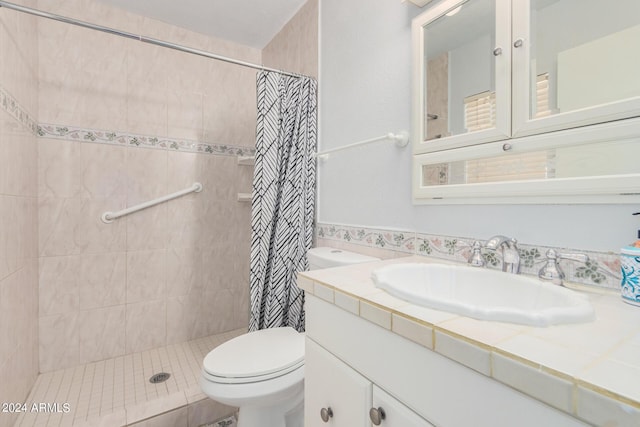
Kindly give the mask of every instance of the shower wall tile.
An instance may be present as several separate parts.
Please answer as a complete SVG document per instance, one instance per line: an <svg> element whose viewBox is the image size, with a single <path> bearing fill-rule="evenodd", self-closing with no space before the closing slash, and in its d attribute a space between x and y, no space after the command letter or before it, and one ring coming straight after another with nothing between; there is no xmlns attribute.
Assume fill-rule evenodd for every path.
<svg viewBox="0 0 640 427"><path fill-rule="evenodd" d="M65 256L61 257L46 257L40 258L39 267L39 296L40 300L39 309L40 316L45 316L57 314L62 314L77 311L79 307L79 284L80 258L77 256Z"/></svg>
<svg viewBox="0 0 640 427"><path fill-rule="evenodd" d="M205 200L213 203L222 200L237 200L237 193L242 190L237 187L234 177L235 172L239 167L235 158L220 156L208 156L203 158L198 163L198 171L203 187L203 194L206 194ZM246 190L242 189L243 193Z"/></svg>
<svg viewBox="0 0 640 427"><path fill-rule="evenodd" d="M89 254L80 256L79 281L78 291L79 305L79 309L83 310L87 310L123 304L126 302L126 289L127 257L125 252L111 253Z"/></svg>
<svg viewBox="0 0 640 427"><path fill-rule="evenodd" d="M25 169L40 155L31 184L11 191L32 193L32 212L40 227L34 227L36 247L20 247L18 253L39 255L42 268L39 318L33 329L40 328L40 368L42 372L64 367L67 356L71 363L92 361L247 326L251 205L237 203L237 192L251 192L253 167L238 166L236 156L251 154L255 143L255 71L51 21L42 21L37 33L39 61L22 65L39 81L40 103L27 103L39 120L30 122L40 138L30 134L33 156L29 153L6 167ZM63 2L39 2L40 9L260 64L260 50L212 38L114 8L94 0L71 0ZM99 219L105 211L114 211L186 188L196 182L202 182L204 191L155 206L106 224ZM14 213L19 203L11 199L3 204L3 189L30 181L7 182L11 177L0 171L0 212ZM0 279L20 267L19 260L0 247ZM18 234L0 229L10 241L21 242ZM6 134L0 131L0 150L16 150L3 142ZM15 125L20 114L12 113L9 121ZM63 350L59 344L68 338L71 345Z"/></svg>
<svg viewBox="0 0 640 427"><path fill-rule="evenodd" d="M140 211L135 214L124 217L119 220L126 225L126 237L127 235L126 247L127 251L157 250L166 248L167 244L169 220L167 213L167 204L165 203ZM136 203L128 203L128 207Z"/></svg>
<svg viewBox="0 0 640 427"><path fill-rule="evenodd" d="M48 316L40 317L39 321L40 363L40 370L43 372L75 366L79 363L78 311L65 314L59 314Z"/></svg>
<svg viewBox="0 0 640 427"><path fill-rule="evenodd" d="M149 150L133 148L128 148L126 154L127 197L127 205L133 205L166 195L168 187L167 184L167 152L162 150Z"/></svg>
<svg viewBox="0 0 640 427"><path fill-rule="evenodd" d="M212 156L204 156L193 153L168 152L168 167L167 174L168 188L171 192L186 188L199 180L201 175L199 172L199 164L203 161L203 157L214 157ZM200 200L200 194L192 193L181 198L181 200Z"/></svg>
<svg viewBox="0 0 640 427"><path fill-rule="evenodd" d="M206 335L211 334L211 331L222 330L232 330L243 326L236 326L236 320L232 311L235 304L235 295L233 291L229 289L218 289L214 291L205 290L202 295L202 302L201 309L196 326L199 335Z"/></svg>
<svg viewBox="0 0 640 427"><path fill-rule="evenodd" d="M176 249L181 249L198 247L200 243L201 231L203 227L207 227L207 224L202 221L203 215L203 203L199 200L182 198L170 201L167 205L167 219L168 223L167 230L167 244L169 248Z"/></svg>
<svg viewBox="0 0 640 427"><path fill-rule="evenodd" d="M171 297L167 299L167 344L172 344L184 342L192 339L198 335L196 328L202 310L198 309L194 310L194 307L199 308L202 304L202 291L196 291L189 294L175 297Z"/></svg>
<svg viewBox="0 0 640 427"><path fill-rule="evenodd" d="M120 197L113 197L111 198L104 198L82 199L81 208L79 216L71 219L76 225L76 239L82 254L124 251L126 246L126 228L124 222L115 222L110 224L104 223L101 219L102 214L107 211L117 210L124 206L124 200Z"/></svg>
<svg viewBox="0 0 640 427"><path fill-rule="evenodd" d="M76 244L74 238L74 224L64 220L71 216L77 217L81 207L81 201L72 199L40 198L38 210L39 216L38 222L39 226L39 252L41 256L71 255L80 253L80 249Z"/></svg>
<svg viewBox="0 0 640 427"><path fill-rule="evenodd" d="M270 42L263 50L263 60L265 65L273 68L289 70L298 73L317 78L318 72L318 52L317 48L318 32L318 0L308 0L296 14Z"/></svg>
<svg viewBox="0 0 640 427"><path fill-rule="evenodd" d="M166 299L166 249L156 251L127 252L127 272L126 279L127 283L126 300L128 304L139 302L162 299Z"/></svg>
<svg viewBox="0 0 640 427"><path fill-rule="evenodd" d="M192 247L187 249L173 248L167 250L166 263L167 297L173 297L184 296L196 291L202 291L204 286L201 253L196 248Z"/></svg>
<svg viewBox="0 0 640 427"><path fill-rule="evenodd" d="M168 93L167 106L168 104L167 117L167 132L174 137L195 140L203 140L203 95L201 87L197 89L184 89L171 87ZM178 72L169 79L169 84L175 81L180 82L191 79L189 78L183 80ZM181 68L181 70L187 70L190 68Z"/></svg>
<svg viewBox="0 0 640 427"><path fill-rule="evenodd" d="M79 356L79 363L87 363L107 359L125 354L125 337L122 333L125 327L125 321L126 305L116 306L87 311L81 311L78 316Z"/></svg>
<svg viewBox="0 0 640 427"><path fill-rule="evenodd" d="M37 179L36 175L37 165L37 154L35 140L31 134L18 129L15 131L11 129L2 131L2 149L3 165L2 178L3 193L9 195L34 197L37 192Z"/></svg>
<svg viewBox="0 0 640 427"><path fill-rule="evenodd" d="M127 108L127 118L126 129L132 132L162 136L167 136L168 104L167 82L169 75L166 68L165 49L156 46L136 45L130 47L127 52L127 92L126 96Z"/></svg>
<svg viewBox="0 0 640 427"><path fill-rule="evenodd" d="M38 107L37 80L38 59L37 50L37 18L2 8L0 12L0 98L0 402L23 402L38 375L38 234L37 193L38 189L36 128ZM7 427L14 424L16 415L3 413L0 417L0 427ZM18 0L19 5L34 6L36 0Z"/></svg>
<svg viewBox="0 0 640 427"><path fill-rule="evenodd" d="M125 329L126 343L125 353L133 353L163 346L166 342L166 332L167 328L166 321L166 300L154 300L126 305L126 325Z"/></svg>
<svg viewBox="0 0 640 427"><path fill-rule="evenodd" d="M46 140L45 143L38 144L38 196L43 197L73 198L80 196L82 191L81 167L81 144L77 142Z"/></svg>
<svg viewBox="0 0 640 427"><path fill-rule="evenodd" d="M126 184L126 148L117 146L96 144L79 144L81 160L80 162L81 170L81 176L78 178L82 188L82 197L94 198L109 197L125 197L127 189ZM68 143L68 141L61 141L61 143Z"/></svg>

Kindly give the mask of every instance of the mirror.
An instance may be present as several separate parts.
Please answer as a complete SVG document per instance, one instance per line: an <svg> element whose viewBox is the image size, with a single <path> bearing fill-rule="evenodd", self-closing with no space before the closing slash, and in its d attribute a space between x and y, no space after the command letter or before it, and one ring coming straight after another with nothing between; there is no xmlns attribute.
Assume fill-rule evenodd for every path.
<svg viewBox="0 0 640 427"><path fill-rule="evenodd" d="M424 27L423 36L425 71L424 79L425 101L422 118L424 131L423 140L429 140L494 128L496 124L496 109L494 57L492 53L495 42L495 0L475 0L460 3Z"/></svg>
<svg viewBox="0 0 640 427"><path fill-rule="evenodd" d="M413 84L414 198L417 203L438 203L442 200L478 200L482 203L572 202L579 203L636 203L640 201L640 102L640 0L624 0L605 3L595 0L442 0L414 19L412 25L414 53Z"/></svg>
<svg viewBox="0 0 640 427"><path fill-rule="evenodd" d="M422 164L421 169L421 186L432 186L468 184L478 184L517 180L521 181L586 177L594 175L604 176L611 175L621 175L638 173L637 159L640 158L640 139L626 141L611 141L555 148L505 155L481 155L477 158L430 164Z"/></svg>
<svg viewBox="0 0 640 427"><path fill-rule="evenodd" d="M531 101L528 118L532 119L570 112L640 96L640 17L640 2L636 0L619 0L604 3L598 0L530 0L529 22L531 37L529 53L530 62L529 88Z"/></svg>

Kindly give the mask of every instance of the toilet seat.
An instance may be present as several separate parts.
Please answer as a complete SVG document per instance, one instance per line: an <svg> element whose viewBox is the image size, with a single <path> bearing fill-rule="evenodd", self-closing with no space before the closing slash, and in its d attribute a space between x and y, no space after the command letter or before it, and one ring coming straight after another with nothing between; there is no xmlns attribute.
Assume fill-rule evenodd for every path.
<svg viewBox="0 0 640 427"><path fill-rule="evenodd" d="M260 330L244 334L222 344L214 349L203 360L203 375L207 380L218 383L233 384L243 384L264 381L282 376L294 371L304 365L304 334L300 333L289 327L283 327Z"/></svg>

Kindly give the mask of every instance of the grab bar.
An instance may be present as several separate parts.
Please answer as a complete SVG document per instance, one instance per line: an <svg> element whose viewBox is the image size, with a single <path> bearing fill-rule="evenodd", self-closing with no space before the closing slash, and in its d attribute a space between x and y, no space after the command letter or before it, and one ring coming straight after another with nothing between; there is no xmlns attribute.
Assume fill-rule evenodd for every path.
<svg viewBox="0 0 640 427"><path fill-rule="evenodd" d="M385 135L362 141L333 149L315 153L316 158L326 159L329 157L329 153L337 152L359 146L379 141L388 140L393 140L398 147L404 147L408 144L409 136L406 131L402 131L396 134L392 133L385 134Z"/></svg>
<svg viewBox="0 0 640 427"><path fill-rule="evenodd" d="M198 192L202 191L203 187L201 183L195 182L192 186L186 189L155 199L115 212L104 212L100 219L105 223L110 223L118 218L135 212L182 196L194 192Z"/></svg>

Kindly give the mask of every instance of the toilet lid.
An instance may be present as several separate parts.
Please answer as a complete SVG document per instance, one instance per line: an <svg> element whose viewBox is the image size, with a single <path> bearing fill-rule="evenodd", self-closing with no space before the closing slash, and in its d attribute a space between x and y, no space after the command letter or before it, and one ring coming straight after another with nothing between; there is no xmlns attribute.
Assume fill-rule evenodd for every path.
<svg viewBox="0 0 640 427"><path fill-rule="evenodd" d="M299 367L304 363L304 335L289 327L283 327L260 330L248 333L237 337L218 346L205 357L203 363L203 370L212 377L220 377L221 382L243 382L266 379L281 375Z"/></svg>

